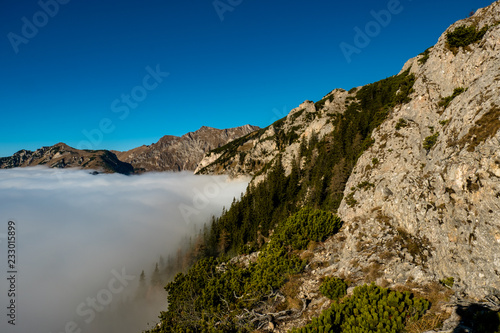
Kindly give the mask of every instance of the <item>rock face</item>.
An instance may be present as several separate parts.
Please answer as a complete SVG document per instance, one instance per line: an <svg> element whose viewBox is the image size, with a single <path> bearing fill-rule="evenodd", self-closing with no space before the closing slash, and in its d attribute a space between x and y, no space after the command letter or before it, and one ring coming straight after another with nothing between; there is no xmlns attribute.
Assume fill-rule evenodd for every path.
<svg viewBox="0 0 500 333"><path fill-rule="evenodd" d="M414 281L421 284L453 277L454 283L453 290L481 300L489 295L500 295L500 1L487 7L479 10L472 17L456 22L445 31L434 47L407 62L401 72L409 69L416 79L410 101L393 109L387 119L373 132L374 143L358 160L345 188L344 197L338 213L345 223L338 237L342 240L331 245L329 251L332 255L330 271L355 279L366 278L392 284ZM334 90L318 103L306 101L280 121L208 154L200 163L196 173L226 174L237 176L242 174L253 175L256 183L264 178L265 168L280 152L286 172L290 173L293 156L297 156L301 144L316 135L320 138L334 129L328 119L345 111L345 106L356 95L342 90ZM447 43L447 33L463 25L489 28L479 41L464 47L452 48Z"/></svg>
<svg viewBox="0 0 500 333"><path fill-rule="evenodd" d="M123 152L115 152L120 160L131 164L137 172L154 171L170 171L195 170L198 164L203 158L208 151L215 149L233 140L259 129L258 127L249 125L222 130L203 126L198 130L194 132L190 132L180 137L172 136L164 136L156 143L146 146L146 145Z"/></svg>
<svg viewBox="0 0 500 333"><path fill-rule="evenodd" d="M45 165L52 168L69 168L74 167L97 170L103 172L116 172L124 174L130 174L134 172L133 168L130 164L122 162L118 159L114 153L106 150L78 150L68 146L62 142L50 147L43 147L34 151L22 150L9 157L0 158L0 168L3 169L18 167L24 167L41 165Z"/></svg>
<svg viewBox="0 0 500 333"><path fill-rule="evenodd" d="M228 174L234 177L245 175L257 176L253 181L258 182L264 179L265 174L261 172L277 155L281 154L287 174L291 171L291 161L298 153L302 142L308 142L313 135L319 140L334 129L330 120L334 115L345 111L345 101L349 94L344 89L336 89L324 97L323 102L316 103L306 101L291 111L286 117L279 120L267 127L243 137L207 154L194 172L198 174Z"/></svg>
<svg viewBox="0 0 500 333"><path fill-rule="evenodd" d="M62 142L50 147L43 147L35 151L22 150L9 157L0 158L0 169L41 165L57 168L75 167L106 172L116 172L124 174L130 174L136 172L159 171L170 171L195 170L200 160L204 157L205 153L226 143L259 129L257 126L246 125L241 127L221 130L204 126L197 131L188 133L181 137L171 136L164 136L158 142L148 146L143 146L124 152L101 150L80 150L70 147Z"/></svg>
<svg viewBox="0 0 500 333"><path fill-rule="evenodd" d="M500 294L500 25L500 3L496 2L490 6L480 10L472 17L453 24L439 39L437 44L429 50L427 60L421 55L407 62L402 70L410 69L416 78L411 102L395 110L373 135L375 144L361 156L347 184L344 199L350 194L354 201L342 201L339 213L346 223L345 234L347 241L341 259L345 267L351 266L342 258L348 258L362 246L356 246L359 242L383 248L395 243L388 236L404 235L418 247L407 252L405 260L386 265L386 272L403 280L411 278L416 280L454 278L456 289L476 298L482 298L490 294ZM452 52L446 45L446 33L464 24L475 25L480 29L488 25L489 29L480 41ZM373 185L362 190L355 190L363 181ZM456 97L446 106L443 99L455 93Z"/></svg>

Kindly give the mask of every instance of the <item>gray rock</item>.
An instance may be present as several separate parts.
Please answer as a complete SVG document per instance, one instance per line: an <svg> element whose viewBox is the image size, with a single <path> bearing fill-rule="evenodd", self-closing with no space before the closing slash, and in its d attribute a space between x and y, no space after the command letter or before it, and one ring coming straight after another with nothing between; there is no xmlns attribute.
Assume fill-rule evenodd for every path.
<svg viewBox="0 0 500 333"><path fill-rule="evenodd" d="M421 244L428 244L426 260L418 264L421 268L421 279L428 280L455 277L454 289L465 293L470 297L480 299L500 290L500 131L500 57L500 26L492 24L500 21L500 3L496 2L490 6L480 10L472 17L453 24L439 39L437 44L431 49L427 63L419 63L420 56L408 61L402 70L410 69L416 78L411 102L395 109L387 120L374 133L375 144L360 157L345 189L350 189L365 180L376 185L372 190L356 192L357 207L350 207L344 200L339 209L339 213L348 226L361 220L366 229L373 230L382 223L394 230L403 230ZM489 24L490 28L481 41L459 50L456 55L446 47L446 33L463 24L476 24L480 28ZM415 261L415 256L405 255L402 262L387 262L386 272L411 270L406 263ZM441 99L451 95L457 86L468 89L452 100L446 109L438 105ZM428 152L423 149L423 140L434 133L440 133L435 146ZM400 118L413 120L406 127L395 131L395 125ZM359 241L357 233L346 233L348 245ZM372 168L366 168L376 156L381 162ZM374 235L370 242L379 242L379 235Z"/></svg>

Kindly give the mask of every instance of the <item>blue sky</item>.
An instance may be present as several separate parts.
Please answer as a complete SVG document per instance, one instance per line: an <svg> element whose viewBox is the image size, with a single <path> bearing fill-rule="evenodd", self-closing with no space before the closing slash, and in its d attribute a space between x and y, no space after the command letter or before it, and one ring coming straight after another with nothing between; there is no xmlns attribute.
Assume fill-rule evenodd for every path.
<svg viewBox="0 0 500 333"><path fill-rule="evenodd" d="M318 100L334 88L346 89L379 80L397 73L406 61L435 43L442 32L452 23L467 16L471 11L491 4L492 0L432 0L335 1L317 0L308 1L284 0L214 0L182 1L160 0L84 1L80 0L2 0L0 7L0 93L1 99L0 156L8 156L23 148L33 150L41 146L62 142L81 148L126 150L143 144L151 144L166 134L181 135L204 125L219 128L226 128L249 124L265 127L305 100ZM358 52L346 57L340 48L341 42L355 47L355 27L364 31L371 28L368 45L357 44ZM373 12L390 12L383 25L375 24Z"/></svg>

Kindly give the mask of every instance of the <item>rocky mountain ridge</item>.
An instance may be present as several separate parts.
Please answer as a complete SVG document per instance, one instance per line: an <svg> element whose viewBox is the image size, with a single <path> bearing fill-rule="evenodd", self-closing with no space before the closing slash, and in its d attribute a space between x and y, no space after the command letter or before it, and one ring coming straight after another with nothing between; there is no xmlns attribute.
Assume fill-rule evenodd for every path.
<svg viewBox="0 0 500 333"><path fill-rule="evenodd" d="M35 151L23 150L17 152L13 155L9 157L0 158L0 169L5 169L17 167L23 167L43 165L53 168L78 168L95 170L100 172L130 174L134 172L134 168L130 164L120 161L113 152L105 150L79 150L71 147L63 143L59 143L53 146L43 147Z"/></svg>
<svg viewBox="0 0 500 333"><path fill-rule="evenodd" d="M500 9L499 1L479 10L471 17L454 23L440 37L437 44L406 63L401 72L409 71L416 78L409 101L391 109L386 120L374 131L370 148L361 155L345 187L344 198L338 210L339 216L345 221L332 270L347 277L359 279L368 271L377 270L376 278L379 283L399 284L411 281L422 284L453 277L455 292L477 300L500 293ZM332 119L343 114L351 103L356 103L357 87L348 91L336 89L316 103L306 101L283 118L266 128L255 132L210 153L203 159L195 172L201 174L253 175L253 184L263 181L269 168L280 155L286 175L290 174L294 160L311 139L319 140L333 131ZM451 37L459 39L468 34L477 39L464 45L453 45ZM298 162L303 166L306 159Z"/></svg>
<svg viewBox="0 0 500 333"><path fill-rule="evenodd" d="M160 316L161 322L150 332L161 333L189 330L296 332L385 332L446 333L469 332L494 333L500 330L500 96L500 0L466 19L456 22L443 33L436 44L406 63L399 74L349 91L336 89L316 103L306 101L284 118L263 129L251 133L210 152L200 163L195 173L206 174L252 175L253 179L245 194L217 219L213 219L210 232L199 236L199 244L187 254L197 258L189 271L179 274L167 285L169 309ZM405 312L405 302L426 305Z"/></svg>
<svg viewBox="0 0 500 333"><path fill-rule="evenodd" d="M313 135L319 140L323 138L325 134L332 132L334 128L331 122L331 118L345 110L345 101L349 94L344 89L336 89L325 97L323 108L317 108L318 104L307 100L296 108L292 109L288 115L265 128L243 137L219 149L212 151L203 158L195 171L196 174L228 174L234 177L241 175L257 176L254 181L260 181L264 179L265 174L260 172L279 154L282 156L287 174L291 171L291 161L299 150L301 141L309 141Z"/></svg>
<svg viewBox="0 0 500 333"><path fill-rule="evenodd" d="M219 147L230 141L259 129L254 126L247 125L239 127L221 130L204 126L194 132L190 132L180 137L174 136L164 136L156 143L146 146L141 146L125 152L102 150L79 150L62 143L37 149L36 151L22 150L9 157L0 158L0 169L44 165L54 168L79 168L96 170L102 172L127 174L152 171L170 171L195 170L198 163L209 150Z"/></svg>
<svg viewBox="0 0 500 333"><path fill-rule="evenodd" d="M125 152L115 152L118 158L122 161L132 164L137 172L151 171L172 171L195 170L199 162L202 160L206 153L240 137L259 129L257 126L245 125L240 127L225 129L222 130L204 126L194 132L190 132L180 137L167 135L163 137L157 142L150 145L144 145Z"/></svg>

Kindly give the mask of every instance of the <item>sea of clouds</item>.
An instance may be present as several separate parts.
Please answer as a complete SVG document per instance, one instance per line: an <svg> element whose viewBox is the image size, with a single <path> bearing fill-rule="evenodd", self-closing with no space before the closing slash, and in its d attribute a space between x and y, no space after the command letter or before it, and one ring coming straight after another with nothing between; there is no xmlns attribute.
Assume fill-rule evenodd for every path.
<svg viewBox="0 0 500 333"><path fill-rule="evenodd" d="M195 176L190 173L149 173L131 176L116 174L90 174L88 170L36 168L0 169L0 282L0 332L13 333L105 332L138 333L154 324L160 311L166 309L166 296L162 291L155 299L129 306L136 292L141 270L150 273L159 257L175 253L187 235L197 232L214 215L219 216L223 207L229 207L234 197L239 198L248 185L248 180L230 181L224 176ZM9 288L7 260L7 230L9 221L14 221L16 230L16 326L9 324Z"/></svg>

